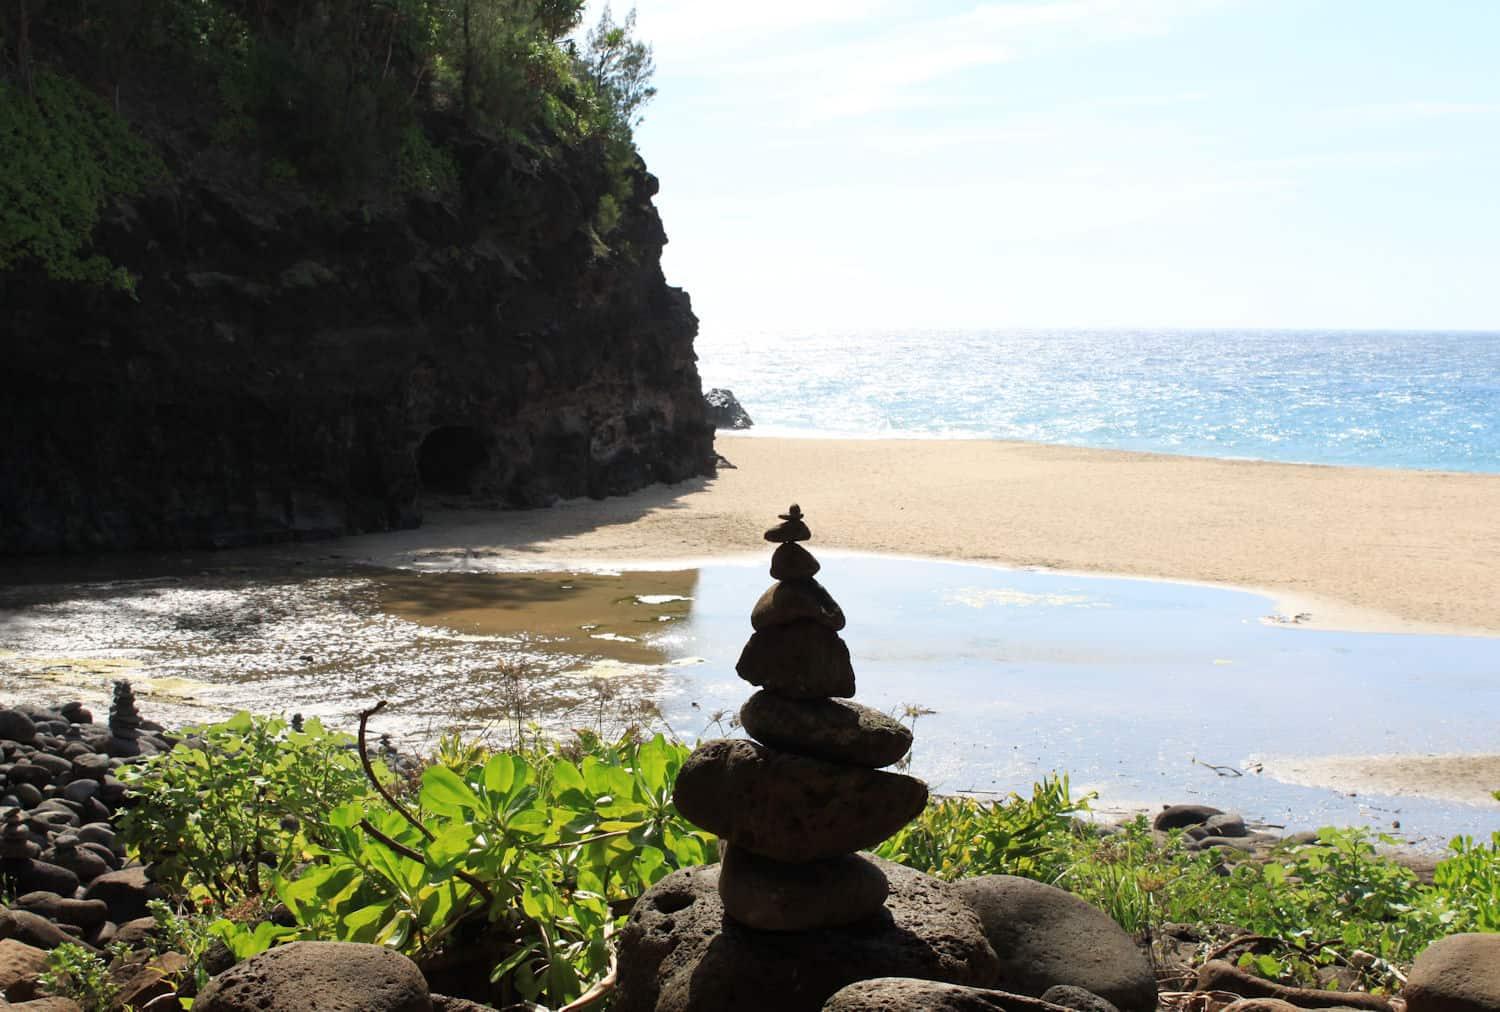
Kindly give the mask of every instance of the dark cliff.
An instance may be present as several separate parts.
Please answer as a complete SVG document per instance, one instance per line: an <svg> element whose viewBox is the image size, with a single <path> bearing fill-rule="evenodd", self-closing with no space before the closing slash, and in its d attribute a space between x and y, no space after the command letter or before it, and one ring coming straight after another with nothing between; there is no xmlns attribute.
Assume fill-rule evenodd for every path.
<svg viewBox="0 0 1500 1012"><path fill-rule="evenodd" d="M549 157L439 121L429 124L452 154L463 184L443 198L429 194L331 202L306 189L264 186L262 176L189 124L140 123L171 171L136 196L114 202L93 232L93 248L138 276L135 297L15 269L0 274L4 369L0 371L0 553L168 546L218 546L414 526L431 495L466 496L480 503L524 507L582 495L600 497L711 472L714 457L692 345L697 325L685 293L666 284L658 262L666 236L651 201L658 183L636 159L606 242L596 232L601 197L613 189L602 155L581 144Z"/></svg>

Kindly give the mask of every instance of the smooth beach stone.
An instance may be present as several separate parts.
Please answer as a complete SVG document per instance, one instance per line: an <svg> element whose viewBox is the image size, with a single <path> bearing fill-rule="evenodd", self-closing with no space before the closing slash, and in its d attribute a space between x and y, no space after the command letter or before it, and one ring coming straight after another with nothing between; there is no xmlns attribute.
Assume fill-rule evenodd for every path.
<svg viewBox="0 0 1500 1012"><path fill-rule="evenodd" d="M664 878L640 898L620 935L617 991L610 1008L621 1012L817 1012L834 992L858 980L895 974L973 985L988 985L996 971L996 960L972 911L956 899L951 885L897 864L871 858L889 882L889 894L882 910L873 917L845 927L802 932L755 931L727 917L718 889L719 865L681 869Z"/></svg>
<svg viewBox="0 0 1500 1012"><path fill-rule="evenodd" d="M760 855L785 862L811 862L848 854L880 843L922 812L928 796L926 784L912 777L787 754L744 739L717 739L700 744L680 769L673 797L680 813L696 825Z"/></svg>
<svg viewBox="0 0 1500 1012"><path fill-rule="evenodd" d="M904 977L883 977L850 984L833 995L823 1006L821 1012L909 1012L914 1009L926 1012L1065 1012L1064 1008L1036 998L1017 995L1003 991Z"/></svg>
<svg viewBox="0 0 1500 1012"><path fill-rule="evenodd" d="M1047 989L1041 996L1041 1000L1056 1005L1071 1009L1075 1012L1118 1012L1115 1006L1107 1000L1086 989L1070 985L1056 985Z"/></svg>
<svg viewBox="0 0 1500 1012"><path fill-rule="evenodd" d="M806 699L854 696L855 678L847 645L834 631L816 622L800 621L753 634L747 642L736 665L736 671L745 681L791 698Z"/></svg>
<svg viewBox="0 0 1500 1012"><path fill-rule="evenodd" d="M779 545L773 552L770 567L770 574L774 579L783 580L811 578L819 572L821 567L817 559L797 542L787 542Z"/></svg>
<svg viewBox="0 0 1500 1012"><path fill-rule="evenodd" d="M843 629L846 623L844 613L828 592L816 580L808 579L786 580L774 584L763 593L752 609L751 624L756 631L762 631L804 620L814 621L836 632Z"/></svg>
<svg viewBox="0 0 1500 1012"><path fill-rule="evenodd" d="M889 889L886 877L872 861L856 853L818 862L790 864L766 858L732 844L725 844L718 884L720 897L727 915L747 927L767 931L798 931L847 925L882 911Z"/></svg>
<svg viewBox="0 0 1500 1012"><path fill-rule="evenodd" d="M66 943L79 940L42 916L24 910L0 908L0 939L14 939L41 948L49 950Z"/></svg>
<svg viewBox="0 0 1500 1012"><path fill-rule="evenodd" d="M81 929L96 927L108 920L108 908L104 903L96 900L83 900L60 896L54 893L39 891L29 893L19 897L16 902L18 907L57 923L72 925Z"/></svg>
<svg viewBox="0 0 1500 1012"><path fill-rule="evenodd" d="M806 541L811 539L811 531L802 519L789 519L768 530L764 534L764 540L775 543L784 543Z"/></svg>
<svg viewBox="0 0 1500 1012"><path fill-rule="evenodd" d="M911 730L889 715L851 701L830 699L802 700L788 699L773 692L762 690L752 695L739 711L740 723L752 738L769 747L800 755L872 768L888 766L900 760L910 749L913 738Z"/></svg>
<svg viewBox="0 0 1500 1012"><path fill-rule="evenodd" d="M1222 810L1210 806L1194 804L1178 804L1165 807L1153 818L1153 829L1161 831L1190 827L1202 824L1212 817L1225 814Z"/></svg>
<svg viewBox="0 0 1500 1012"><path fill-rule="evenodd" d="M108 906L111 917L116 923L123 923L149 914L148 903L154 899L164 899L166 895L161 886L148 878L147 868L136 865L121 870L109 872L94 879L84 892L83 899L101 900Z"/></svg>
<svg viewBox="0 0 1500 1012"><path fill-rule="evenodd" d="M1105 999L1124 1012L1155 1012L1157 1001L1156 980L1150 964L1131 938L1106 913L1062 889L1015 876L987 875L955 882L957 893L975 910L1000 961L1000 971L992 984L997 988L1037 997L1058 984L1081 987Z"/></svg>
<svg viewBox="0 0 1500 1012"><path fill-rule="evenodd" d="M0 709L0 739L26 744L34 740L36 732L35 722L27 715L17 710L5 709Z"/></svg>

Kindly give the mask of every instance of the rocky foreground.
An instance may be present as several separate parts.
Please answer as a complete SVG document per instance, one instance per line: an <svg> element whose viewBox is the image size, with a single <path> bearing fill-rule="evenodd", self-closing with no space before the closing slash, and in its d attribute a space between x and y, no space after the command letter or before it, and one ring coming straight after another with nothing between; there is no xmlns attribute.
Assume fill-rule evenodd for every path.
<svg viewBox="0 0 1500 1012"><path fill-rule="evenodd" d="M866 855L829 856L817 864L773 862L730 846L724 864L675 872L641 899L627 926L634 991L618 996L630 1008L808 1009L829 1012L929 1009L956 1012L1149 1012L1190 1006L1198 1012L1295 1012L1299 1009L1350 1008L1368 1012L1500 1012L1500 935L1456 935L1436 943L1419 958L1400 997L1289 988L1254 976L1223 960L1209 960L1187 984L1175 983L1171 968L1153 967L1142 947L1099 911L1063 890L1011 876L987 876L950 885ZM0 1007L45 1012L95 1012L68 998L49 994L43 982L50 952L69 942L94 953L109 949L118 997L103 1009L182 1010L191 969L187 955L171 950L149 905L167 893L147 868L129 860L116 834L115 818L129 802L119 768L172 746L172 737L137 713L128 686L120 685L108 719L99 722L82 704L0 709ZM298 941L232 966L228 951L209 952L203 966L216 973L194 998L193 1012L256 1012L317 1009L321 1012L475 1012L488 1006L432 992L417 964L382 946ZM1157 814L1158 829L1185 828L1199 847L1253 848L1267 844L1235 815L1198 806L1177 806ZM797 877L808 868L851 873L836 894ZM1161 941L1187 955L1198 947L1189 928ZM759 729L798 734L785 715ZM896 733L883 726L865 728L867 744ZM880 760L902 743L883 742ZM784 698L757 706L774 713Z"/></svg>

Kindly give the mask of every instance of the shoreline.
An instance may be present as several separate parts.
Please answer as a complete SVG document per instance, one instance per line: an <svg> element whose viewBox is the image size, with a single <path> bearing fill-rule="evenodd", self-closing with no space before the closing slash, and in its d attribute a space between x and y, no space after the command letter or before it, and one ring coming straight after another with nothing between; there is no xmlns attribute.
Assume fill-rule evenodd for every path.
<svg viewBox="0 0 1500 1012"><path fill-rule="evenodd" d="M1270 598L1282 617L1312 616L1288 627L1386 633L1500 636L1500 482L1500 475L1279 463L983 440L843 440L719 435L715 448L732 463L716 476L604 500L572 500L531 512L432 508L422 529L346 538L340 543L369 564L427 569L672 568L710 559L720 563L761 551L760 531L792 500L809 511L819 548L1058 573L1160 580L1245 591Z"/></svg>

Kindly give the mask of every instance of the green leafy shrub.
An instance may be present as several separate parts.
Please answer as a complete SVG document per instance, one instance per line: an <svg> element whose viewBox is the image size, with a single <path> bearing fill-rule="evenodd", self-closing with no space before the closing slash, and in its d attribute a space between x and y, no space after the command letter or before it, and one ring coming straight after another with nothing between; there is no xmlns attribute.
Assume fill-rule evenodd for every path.
<svg viewBox="0 0 1500 1012"><path fill-rule="evenodd" d="M1087 811L1089 798L1072 799L1067 778L1053 775L1034 785L1030 799L1013 794L1003 802L981 802L959 796L932 800L922 815L875 849L878 855L948 880L987 874L1012 874L1049 881L1056 876L1066 853L1065 840L1071 835L1074 816Z"/></svg>
<svg viewBox="0 0 1500 1012"><path fill-rule="evenodd" d="M402 133L397 159L397 167L400 189L410 193L441 193L453 190L458 186L458 169L452 158L443 150L433 145L419 126L413 125Z"/></svg>
<svg viewBox="0 0 1500 1012"><path fill-rule="evenodd" d="M496 960L494 980L506 979L520 996L559 1004L576 997L609 966L608 931L624 915L620 907L674 869L710 860L713 838L682 821L671 801L672 784L689 750L658 735L644 743L628 738L611 744L587 734L566 751L555 745L490 755L460 771L437 763L423 772L411 819L384 802L368 798L342 804L327 814L328 840L308 848L309 865L277 874L273 889L297 921L295 927L220 921L212 929L242 958L291 939L331 939L385 944L417 956L439 951L468 920L491 924L490 934L512 940ZM450 742L446 754L453 760L467 751Z"/></svg>
<svg viewBox="0 0 1500 1012"><path fill-rule="evenodd" d="M1500 832L1494 832L1488 845L1478 844L1470 837L1462 836L1452 840L1449 848L1453 855L1438 864L1434 871L1434 889L1441 901L1437 917L1450 932L1500 932Z"/></svg>
<svg viewBox="0 0 1500 1012"><path fill-rule="evenodd" d="M46 969L38 979L43 988L50 994L71 999L85 1010L108 1009L122 988L110 978L109 961L82 945L70 942L59 945L48 953Z"/></svg>
<svg viewBox="0 0 1500 1012"><path fill-rule="evenodd" d="M130 788L135 803L119 822L123 841L144 861L156 866L162 880L183 882L196 897L206 895L223 907L260 895L268 883L267 868L281 873L301 859L307 847L332 840L324 821L328 811L370 792L350 737L325 730L315 718L298 731L281 718L254 716L242 711L226 722L184 731L185 740L168 752L123 769L121 775Z"/></svg>
<svg viewBox="0 0 1500 1012"><path fill-rule="evenodd" d="M101 100L72 78L39 70L34 76L33 94L0 79L0 271L32 261L53 278L132 290L133 281L127 270L88 250L94 227L108 199L136 192L165 169L155 153Z"/></svg>

